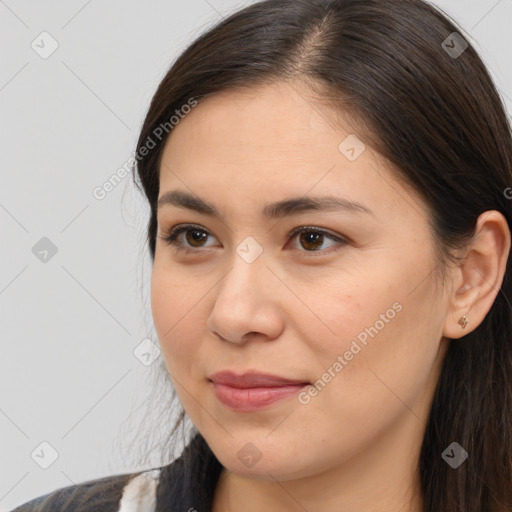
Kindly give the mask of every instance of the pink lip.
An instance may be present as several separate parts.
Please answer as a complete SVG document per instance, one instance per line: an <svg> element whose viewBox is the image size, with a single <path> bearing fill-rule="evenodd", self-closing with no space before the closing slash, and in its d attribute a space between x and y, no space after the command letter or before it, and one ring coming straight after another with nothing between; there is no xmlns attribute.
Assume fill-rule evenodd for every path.
<svg viewBox="0 0 512 512"><path fill-rule="evenodd" d="M214 374L210 377L216 396L220 402L234 410L239 411L253 411L267 406L283 399L290 397L298 392L309 383L304 381L288 379L283 377L268 374L253 372L248 372L242 375L238 375L230 371L223 371Z"/></svg>

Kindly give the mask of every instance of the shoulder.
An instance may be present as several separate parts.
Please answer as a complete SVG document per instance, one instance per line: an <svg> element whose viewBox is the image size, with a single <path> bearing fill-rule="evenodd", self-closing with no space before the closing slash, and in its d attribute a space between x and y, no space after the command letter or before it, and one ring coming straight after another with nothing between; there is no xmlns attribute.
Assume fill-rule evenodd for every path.
<svg viewBox="0 0 512 512"><path fill-rule="evenodd" d="M144 511L153 512L156 502L156 489L160 478L161 468L132 473L105 477L58 489L54 491L31 500L15 508L12 512L58 512L62 511L71 512L75 511L113 512Z"/></svg>
<svg viewBox="0 0 512 512"><path fill-rule="evenodd" d="M63 488L29 501L9 512L153 512L157 509L178 510L210 510L214 492L222 467L202 436L198 432L183 451L180 457L165 466L132 473L106 477Z"/></svg>

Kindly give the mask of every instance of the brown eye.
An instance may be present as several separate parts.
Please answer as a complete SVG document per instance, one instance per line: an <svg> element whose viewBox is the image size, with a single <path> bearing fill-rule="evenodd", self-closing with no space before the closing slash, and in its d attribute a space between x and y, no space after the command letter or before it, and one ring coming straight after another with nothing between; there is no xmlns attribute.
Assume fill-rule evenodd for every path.
<svg viewBox="0 0 512 512"><path fill-rule="evenodd" d="M323 243L324 235L319 233L313 232L303 232L299 234L299 239L301 244L304 248L312 250L316 250L320 249Z"/></svg>
<svg viewBox="0 0 512 512"><path fill-rule="evenodd" d="M191 225L182 225L172 229L163 236L160 237L168 244L172 246L177 250L188 252L194 252L193 249L197 248L208 247L202 243L208 239L209 232L197 226ZM185 233L185 244L177 238L183 233Z"/></svg>
<svg viewBox="0 0 512 512"><path fill-rule="evenodd" d="M318 252L322 254L332 252L330 251L322 250L322 246L328 238L336 243L331 245L345 245L349 243L342 238L320 229L312 227L299 227L290 234L290 240L299 235L298 239L300 246L307 250L301 252Z"/></svg>
<svg viewBox="0 0 512 512"><path fill-rule="evenodd" d="M185 238L187 241L187 243L189 243L194 247L196 247L196 243L204 242L205 238L206 240L208 236L205 231L196 229L188 229L186 230L185 231ZM200 248L203 245L199 245Z"/></svg>
<svg viewBox="0 0 512 512"><path fill-rule="evenodd" d="M207 248L212 247L204 244L211 235L207 230L195 225L178 225L162 236L159 237L179 251L183 251L187 253L198 253L203 248ZM304 250L297 249L305 255L309 253L318 253L321 255L333 251L321 249L326 240L331 240L334 246L341 246L346 245L350 242L342 238L319 228L302 226L296 229L289 235L289 241L298 236L297 239ZM185 235L184 240L180 240L179 237L183 232Z"/></svg>

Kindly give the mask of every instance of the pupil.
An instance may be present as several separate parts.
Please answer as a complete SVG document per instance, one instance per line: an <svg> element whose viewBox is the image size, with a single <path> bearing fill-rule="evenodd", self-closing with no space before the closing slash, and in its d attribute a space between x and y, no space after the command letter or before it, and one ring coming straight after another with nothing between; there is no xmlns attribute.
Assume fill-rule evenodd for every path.
<svg viewBox="0 0 512 512"><path fill-rule="evenodd" d="M201 239L206 237L207 236L206 233L203 232L199 230L189 230L188 233L193 233L199 236L192 236L193 241L201 241ZM190 240L189 241L190 243Z"/></svg>
<svg viewBox="0 0 512 512"><path fill-rule="evenodd" d="M306 239L306 245L311 243L315 246L315 242L318 242L318 239L323 236L322 234L310 232L311 233L302 233L302 234ZM318 244L313 248L318 248ZM321 242L319 245L321 246Z"/></svg>

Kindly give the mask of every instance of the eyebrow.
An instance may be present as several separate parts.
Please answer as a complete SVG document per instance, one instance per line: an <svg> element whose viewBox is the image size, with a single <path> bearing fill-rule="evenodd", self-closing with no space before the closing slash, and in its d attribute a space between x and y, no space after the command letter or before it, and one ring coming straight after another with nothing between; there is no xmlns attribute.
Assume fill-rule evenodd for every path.
<svg viewBox="0 0 512 512"><path fill-rule="evenodd" d="M265 205L262 211L263 216L270 219L275 219L284 217L289 215L298 214L309 211L323 211L357 213L364 213L369 214L375 217L375 213L359 202L355 202L342 198L334 196L323 196L321 197L294 197ZM164 193L158 200L157 207L159 211L165 205L172 205L196 211L206 215L223 219L224 217L215 205L195 195L190 194L186 192L176 190Z"/></svg>

